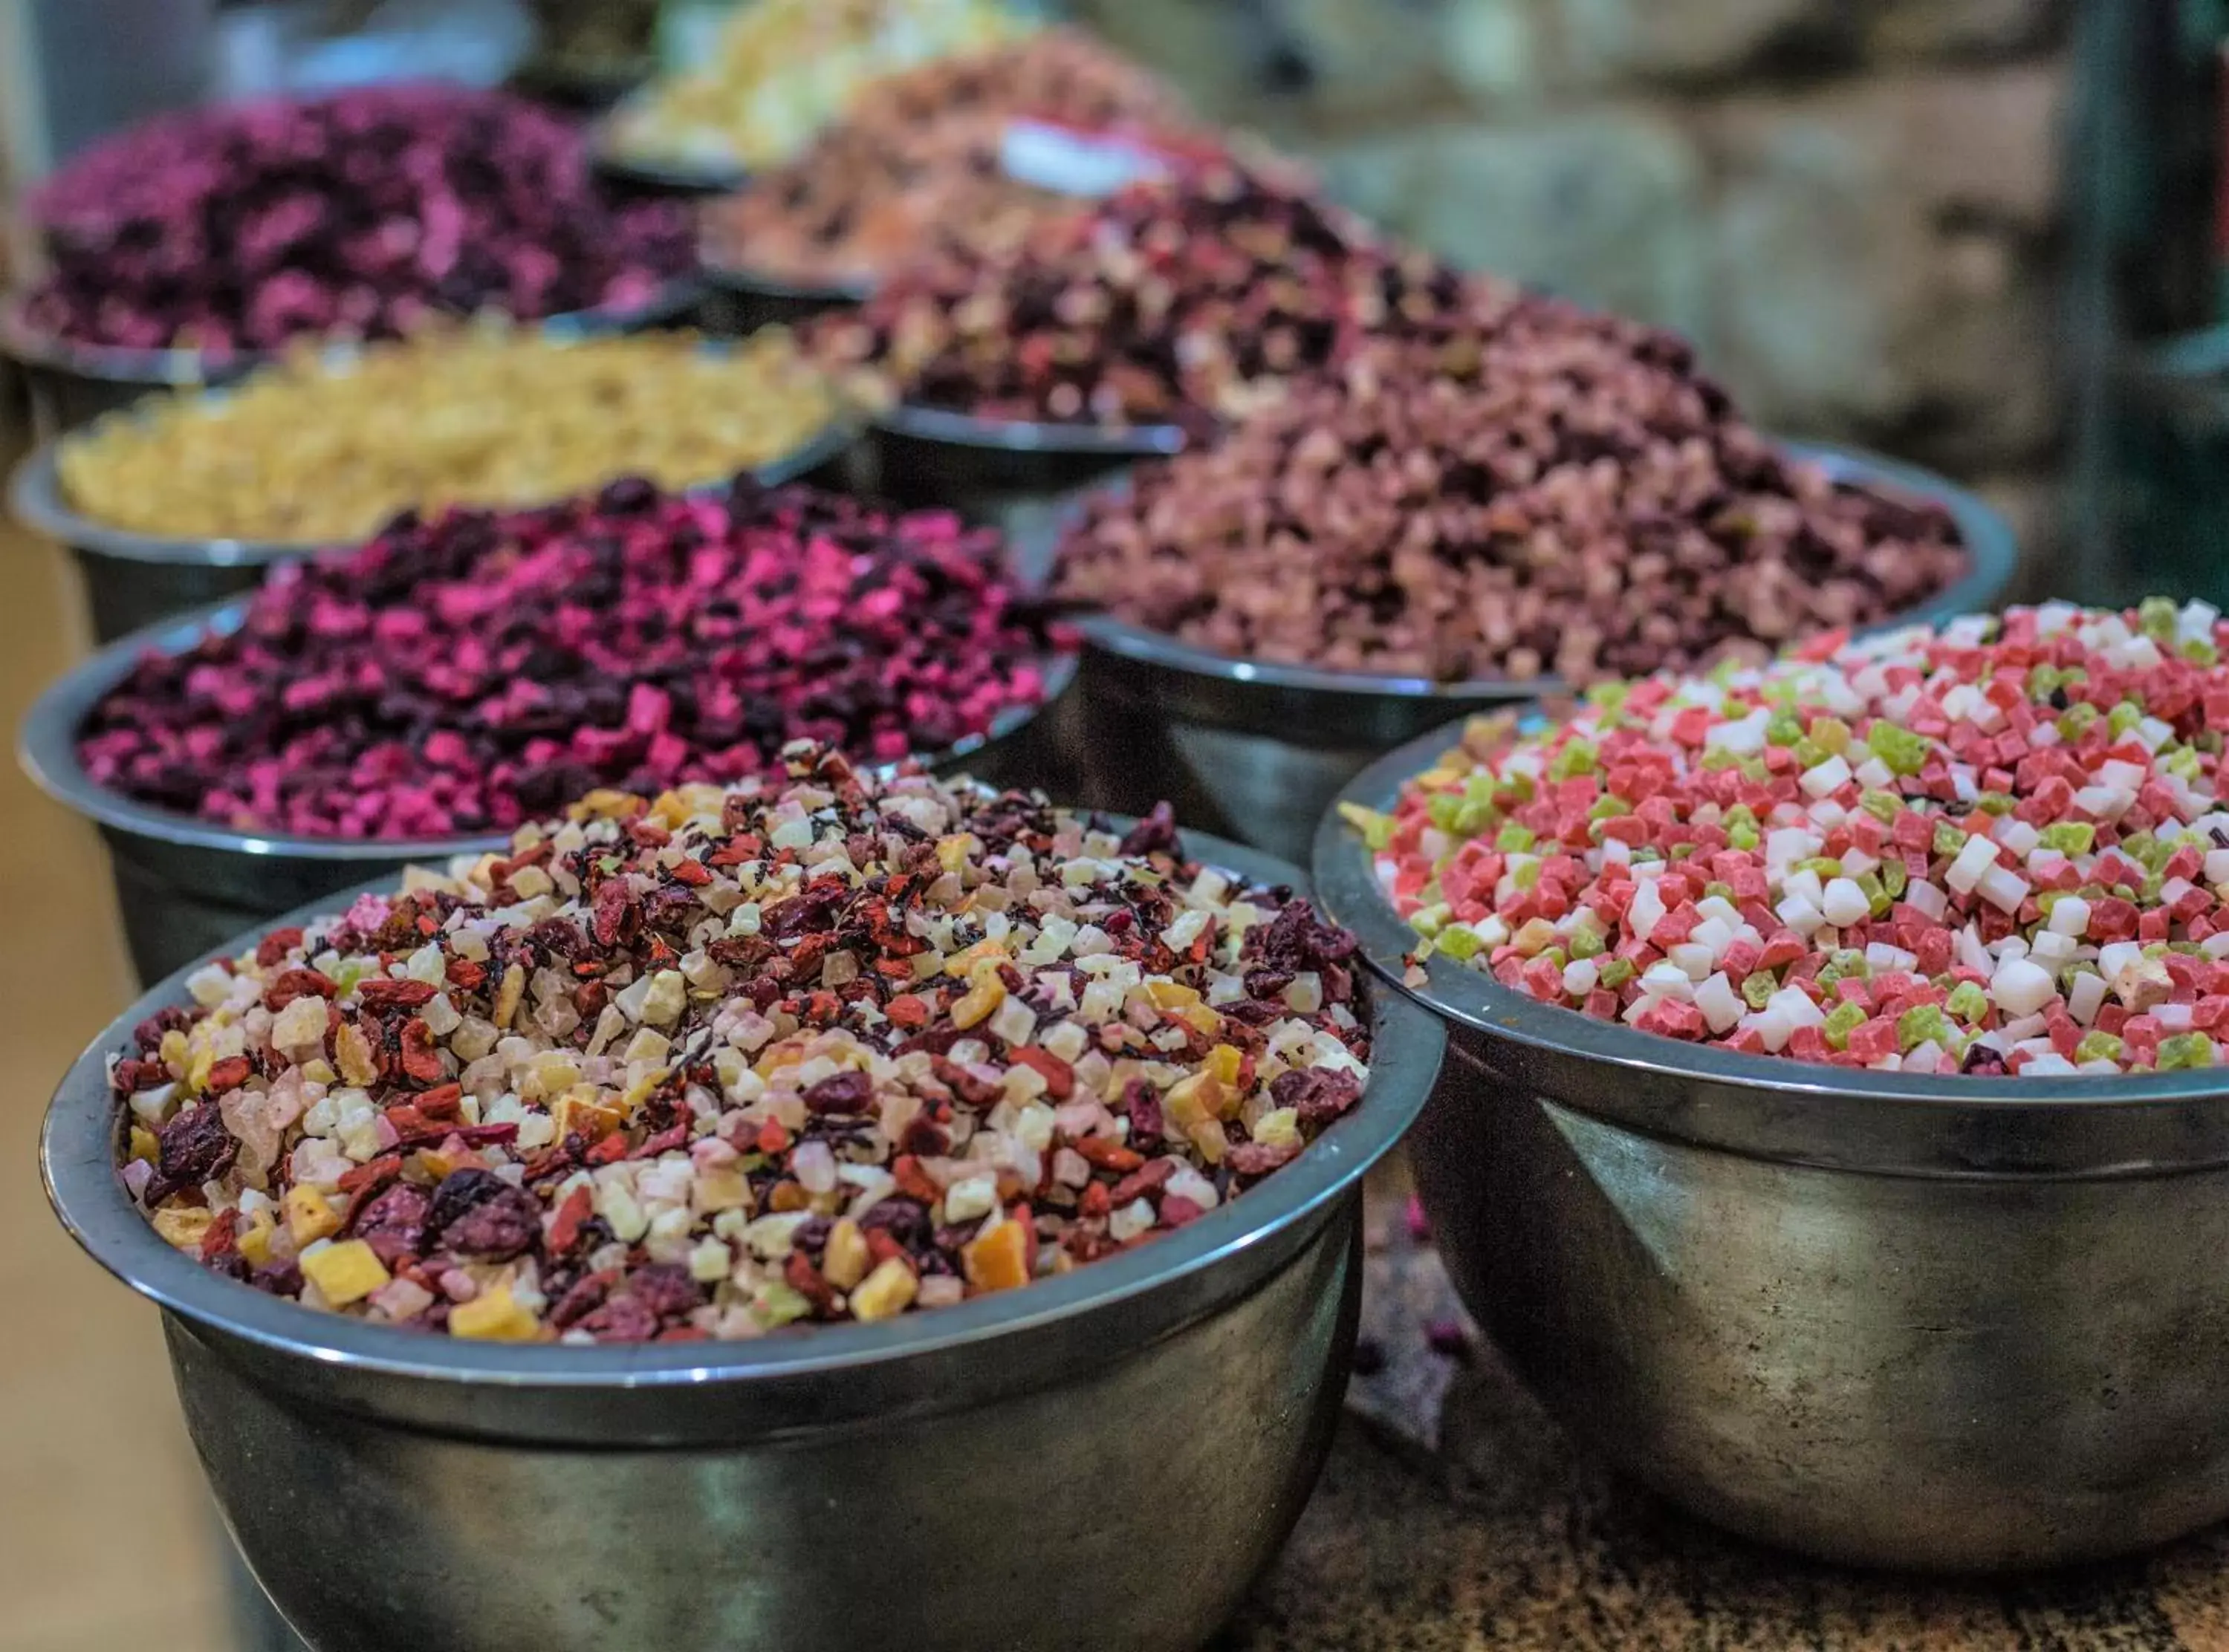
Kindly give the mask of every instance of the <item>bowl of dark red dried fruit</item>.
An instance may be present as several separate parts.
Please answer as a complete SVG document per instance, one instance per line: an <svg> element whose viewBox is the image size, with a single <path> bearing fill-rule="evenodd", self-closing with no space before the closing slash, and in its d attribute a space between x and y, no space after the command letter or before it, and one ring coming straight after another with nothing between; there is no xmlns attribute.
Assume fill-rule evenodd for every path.
<svg viewBox="0 0 2229 1652"><path fill-rule="evenodd" d="M402 862L492 848L520 824L601 787L650 791L686 781L734 779L767 765L792 738L825 740L869 764L917 756L1004 777L1037 772L1032 720L1073 678L1072 640L1004 574L1000 537L935 511L895 515L803 485L768 489L745 476L723 493L665 493L638 478L547 508L402 516L357 550L282 566L247 603L138 632L101 650L52 688L29 714L21 746L26 768L51 797L99 824L110 848L126 933L144 980L156 979L254 923Z"/></svg>
<svg viewBox="0 0 2229 1652"><path fill-rule="evenodd" d="M1148 819L1112 823L913 768L880 776L803 744L749 783L594 798L483 857L347 894L163 983L97 1039L57 1092L42 1143L48 1188L61 1219L99 1262L160 1305L189 1429L248 1565L307 1640L338 1652L434 1643L459 1651L910 1645L942 1652L1045 1642L1189 1649L1212 1634L1296 1519L1329 1445L1359 1313L1360 1180L1423 1105L1444 1042L1431 1018L1352 964L1353 938L1321 922L1288 865Z"/></svg>
<svg viewBox="0 0 2229 1652"><path fill-rule="evenodd" d="M1472 302L1468 283L1435 259L1397 247L1315 193L1311 182L1282 162L1219 157L1190 160L1161 179L1132 184L1092 208L1049 215L1011 243L941 250L897 270L855 312L827 319L816 335L825 358L858 378L864 399L883 407L873 443L881 487L896 497L978 507L1059 494L1136 460L1166 456L1211 435L1225 419L1281 394L1288 377L1323 365L1352 338L1377 328L1439 315Z"/></svg>
<svg viewBox="0 0 2229 1652"><path fill-rule="evenodd" d="M695 229L685 210L667 203L618 206L597 193L577 131L545 111L506 95L441 85L403 85L229 106L157 118L94 148L35 193L29 209L39 238L38 275L0 326L0 346L28 370L43 424L67 429L158 386L219 382L299 340L392 338L433 317L492 311L530 322L562 316L622 327L678 317L694 304Z"/></svg>
<svg viewBox="0 0 2229 1652"><path fill-rule="evenodd" d="M2156 601L2123 613L2055 604L1801 646L1767 665L1621 683L1540 716L1474 719L1395 752L1350 785L1315 843L1319 893L1379 971L1443 1019L1449 1064L1410 1147L1423 1205L1465 1302L1549 1405L1629 1472L1699 1513L1751 1536L1847 1563L1957 1571L2040 1566L2136 1550L2229 1514L2229 1285L2216 1261L2229 1234L2229 1123L2219 1065L2229 1024L2229 811L2220 795L2229 630L2210 605Z"/></svg>
<svg viewBox="0 0 2229 1652"><path fill-rule="evenodd" d="M1999 600L2017 562L2009 529L1985 503L1934 474L1853 452L1771 440L1746 426L1677 337L1545 298L1480 288L1467 311L1359 340L1333 368L1295 382L1205 446L1085 495L1022 541L1021 573L1068 609L1089 644L1079 698L1094 732L1085 742L1088 800L1117 809L1173 796L1186 816L1284 855L1300 855L1332 796L1368 760L1469 708L1512 704L1659 668L1761 656L1802 636L1967 612Z"/></svg>

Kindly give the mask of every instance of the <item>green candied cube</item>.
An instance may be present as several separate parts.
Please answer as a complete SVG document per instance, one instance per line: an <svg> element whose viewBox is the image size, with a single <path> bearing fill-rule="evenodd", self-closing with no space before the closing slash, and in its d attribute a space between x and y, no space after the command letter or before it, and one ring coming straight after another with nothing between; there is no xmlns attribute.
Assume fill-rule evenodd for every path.
<svg viewBox="0 0 2229 1652"><path fill-rule="evenodd" d="M1604 951L1606 943L1602 932L1589 920L1582 919L1568 937L1568 944L1573 959L1582 959L1597 957Z"/></svg>
<svg viewBox="0 0 2229 1652"><path fill-rule="evenodd" d="M1860 804L1864 810L1885 823L1892 823L1902 810L1902 801L1893 793L1876 789L1866 789L1860 793Z"/></svg>
<svg viewBox="0 0 2229 1652"><path fill-rule="evenodd" d="M1383 850L1390 842L1395 823L1390 815L1348 802L1341 802L1339 805L1340 815L1350 826L1359 832L1367 848L1373 851Z"/></svg>
<svg viewBox="0 0 2229 1652"><path fill-rule="evenodd" d="M1769 718L1764 736L1768 743L1778 746L1793 746L1805 738L1803 723L1791 711L1783 710L1773 713Z"/></svg>
<svg viewBox="0 0 2229 1652"><path fill-rule="evenodd" d="M1515 822L1506 822L1499 829L1493 847L1498 852L1506 853L1531 851L1538 839L1534 831Z"/></svg>
<svg viewBox="0 0 2229 1652"><path fill-rule="evenodd" d="M2139 625L2143 633L2156 642L2164 642L2174 637L2178 620L2178 608L2172 599L2162 597L2152 597L2142 599L2137 610Z"/></svg>
<svg viewBox="0 0 2229 1652"><path fill-rule="evenodd" d="M1900 776L1917 775L1924 768L1929 748L1926 738L1883 720L1876 720L1867 733L1867 743L1872 750L1893 772Z"/></svg>
<svg viewBox="0 0 2229 1652"><path fill-rule="evenodd" d="M2108 724L2111 735L2117 739L2133 730L2144 716L2142 708L2134 701L2123 700L2116 704L2109 713Z"/></svg>
<svg viewBox="0 0 2229 1652"><path fill-rule="evenodd" d="M1726 828L1730 845L1733 848L1745 852L1754 850L1761 842L1761 835L1757 825L1747 823L1736 823Z"/></svg>
<svg viewBox="0 0 2229 1652"><path fill-rule="evenodd" d="M1856 1003L1846 1001L1838 1004L1827 1016L1822 1026L1822 1033L1830 1047L1839 1050L1846 1048L1851 1034L1867 1019L1866 1012Z"/></svg>
<svg viewBox="0 0 2229 1652"><path fill-rule="evenodd" d="M1620 989L1629 982L1636 972L1633 963L1623 957L1613 957L1602 965L1597 976L1598 983L1603 987L1613 989Z"/></svg>
<svg viewBox="0 0 2229 1652"><path fill-rule="evenodd" d="M1427 816L1432 825L1443 832L1454 834L1458 831L1460 817L1465 805L1465 799L1459 794L1452 792L1440 792L1430 797L1426 806Z"/></svg>
<svg viewBox="0 0 2229 1652"><path fill-rule="evenodd" d="M1969 1023L1980 1021L1989 1012L1990 1002L1986 992L1981 986L1972 981L1962 981L1951 989L1944 1008L1950 1015L1962 1021Z"/></svg>
<svg viewBox="0 0 2229 1652"><path fill-rule="evenodd" d="M1956 855L1963 848L1968 840L1968 833L1945 821L1938 821L1935 826L1931 848L1936 855Z"/></svg>
<svg viewBox="0 0 2229 1652"><path fill-rule="evenodd" d="M2073 1058L2078 1063L2101 1060L2120 1061L2123 1053L2123 1041L2118 1035L2101 1030L2093 1030L2084 1034L2077 1045Z"/></svg>
<svg viewBox="0 0 2229 1652"><path fill-rule="evenodd" d="M1750 974L1741 983L1742 996L1751 1008L1760 1011L1765 1008L1772 996L1779 989L1779 982L1772 971L1761 970Z"/></svg>
<svg viewBox="0 0 2229 1652"><path fill-rule="evenodd" d="M1881 877L1873 872L1866 872L1854 880L1861 892L1866 895L1872 915L1877 918L1885 914L1894 902Z"/></svg>
<svg viewBox="0 0 2229 1652"><path fill-rule="evenodd" d="M2046 827L2040 832L2039 841L2041 847L2070 855L2090 852L2095 842L2095 826L2088 823L2059 822Z"/></svg>
<svg viewBox="0 0 2229 1652"><path fill-rule="evenodd" d="M1881 884L1892 902L1902 898L1908 886L1908 873L1903 861L1892 858L1883 862L1879 874Z"/></svg>
<svg viewBox="0 0 2229 1652"><path fill-rule="evenodd" d="M2211 1066L2215 1060L2213 1040L2205 1032L2194 1031L2170 1035L2162 1040L2157 1050L2156 1066L2161 1071Z"/></svg>
<svg viewBox="0 0 2229 1652"><path fill-rule="evenodd" d="M1930 1004L1915 1006L1905 1011L1898 1018L1897 1028L1899 1049L1906 1053L1930 1041L1946 1047L1951 1035L1951 1029L1940 1007Z"/></svg>
<svg viewBox="0 0 2229 1652"><path fill-rule="evenodd" d="M1596 748L1590 742L1575 738L1568 740L1551 759L1548 772L1550 778L1559 781L1596 772Z"/></svg>
<svg viewBox="0 0 2229 1652"><path fill-rule="evenodd" d="M1468 961L1476 955L1481 944L1480 938L1474 930L1464 925L1450 924L1441 931L1437 937L1437 950L1457 961Z"/></svg>
<svg viewBox="0 0 2229 1652"><path fill-rule="evenodd" d="M2063 740L2071 742L2078 740L2096 723L2101 714L2095 704L2086 701L2078 701L2068 708L2057 720L2057 727Z"/></svg>

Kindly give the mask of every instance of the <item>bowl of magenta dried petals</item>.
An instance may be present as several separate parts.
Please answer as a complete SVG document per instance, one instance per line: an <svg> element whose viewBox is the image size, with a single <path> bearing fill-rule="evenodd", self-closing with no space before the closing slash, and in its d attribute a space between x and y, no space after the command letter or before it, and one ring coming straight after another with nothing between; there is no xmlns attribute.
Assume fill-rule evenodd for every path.
<svg viewBox="0 0 2229 1652"><path fill-rule="evenodd" d="M1754 1537L1847 1563L1957 1571L2042 1566L2137 1550L2229 1514L2229 1286L2215 1261L2229 1238L2229 811L2222 770L2229 630L2211 605L2155 599L2123 612L2055 604L1804 644L1768 663L1603 685L1583 699L1436 730L1363 772L1319 829L1314 865L1326 907L1359 935L1368 963L1443 1019L1452 1048L1410 1155L1433 1230L1469 1307L1546 1402L1627 1470L1699 1513Z"/></svg>
<svg viewBox="0 0 2229 1652"><path fill-rule="evenodd" d="M667 492L635 477L547 508L402 515L359 549L281 566L247 603L143 631L102 649L48 690L26 719L25 766L50 795L100 824L111 850L126 931L144 979L154 980L254 923L406 861L497 846L521 824L605 788L653 791L684 782L733 780L769 767L789 740L822 740L869 765L917 756L1005 778L1043 759L1029 726L1074 675L1067 634L1004 575L1001 538L939 512L895 514L803 485L768 488L743 476L722 492Z"/></svg>
<svg viewBox="0 0 2229 1652"><path fill-rule="evenodd" d="M684 1649L1111 1645L1176 1652L1204 1643L1281 1544L1314 1482L1339 1410L1359 1315L1360 1181L1423 1105L1445 1041L1433 1018L1357 965L1355 937L1323 920L1290 866L1149 816L1110 820L908 764L877 772L805 741L744 782L594 796L489 850L340 893L165 980L97 1039L57 1092L42 1148L59 1215L98 1262L158 1303L196 1446L250 1567L310 1642L340 1652L436 1643L457 1652Z"/></svg>
<svg viewBox="0 0 2229 1652"><path fill-rule="evenodd" d="M617 203L593 179L579 131L554 114L506 94L437 84L404 84L226 106L156 118L92 149L34 193L28 212L38 238L37 276L10 307L0 344L30 372L48 423L67 428L153 386L219 381L297 341L397 337L430 317L498 311L520 320L592 316L624 326L677 314L694 300L695 230L687 211L669 202Z"/></svg>

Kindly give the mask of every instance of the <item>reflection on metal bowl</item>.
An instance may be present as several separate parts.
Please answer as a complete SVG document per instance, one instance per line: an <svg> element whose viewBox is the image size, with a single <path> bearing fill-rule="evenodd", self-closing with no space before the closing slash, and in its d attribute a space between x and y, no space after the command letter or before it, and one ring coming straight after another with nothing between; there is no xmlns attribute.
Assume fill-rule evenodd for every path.
<svg viewBox="0 0 2229 1652"><path fill-rule="evenodd" d="M1468 1308L1572 1435L1693 1512L1750 1537L1839 1562L1943 1572L2040 1567L2136 1551L2229 1515L2229 1105L2220 1077L2200 1070L2134 1078L1988 1079L1856 1071L1685 1044L1545 1004L1442 957L1412 995L1448 1026L1449 1055L1410 1153L1433 1233ZM1365 846L1334 813L1319 827L1314 860L1320 899L1391 981L1415 938L1379 892ZM1391 754L1346 787L1344 798L1382 808L1455 737L1446 729Z"/></svg>
<svg viewBox="0 0 2229 1652"><path fill-rule="evenodd" d="M1221 656L1104 615L1077 620L1089 644L1076 708L1089 768L1082 781L1086 798L1102 807L1136 810L1165 796L1177 801L1179 816L1292 859L1306 856L1314 824L1339 788L1373 758L1461 714L1526 703L1564 688L1552 679L1449 682L1323 669ZM1954 518L1970 557L1967 574L1932 599L1875 629L1990 608L1999 603L2017 567L2017 547L2004 519L1974 495L1928 471L1841 450L1789 443L1787 451L1821 465L1838 481L1885 486L1942 504ZM1050 518L1019 530L1016 553L1019 576L1035 584L1048 579L1059 536L1080 506L1072 500Z"/></svg>
<svg viewBox="0 0 2229 1652"><path fill-rule="evenodd" d="M93 707L130 673L144 653L185 649L209 628L228 629L240 624L246 605L236 605L134 632L104 647L47 690L27 714L20 739L20 759L32 779L52 798L98 825L108 848L128 945L141 981L154 981L210 952L246 929L374 874L394 872L409 861L435 861L502 848L509 834L421 841L330 839L237 831L137 801L93 782L78 760L76 734ZM1045 698L1039 705L1004 713L988 733L926 758L939 772L970 772L995 784L1032 784L1043 765L1032 726L1061 699L1076 676L1075 656L1057 656L1044 662Z"/></svg>
<svg viewBox="0 0 2229 1652"><path fill-rule="evenodd" d="M746 1341L594 1348L497 1346L412 1333L304 1309L210 1272L162 1242L121 1190L105 1060L138 1020L184 996L174 976L106 1028L63 1082L48 1115L42 1155L50 1198L75 1237L106 1267L158 1303L189 1432L245 1558L279 1607L318 1652L441 1647L445 1652L729 1652L1082 1646L1188 1652L1210 1636L1283 1540L1320 1471L1343 1393L1359 1303L1361 1176L1399 1138L1430 1088L1444 1040L1429 1015L1366 981L1376 1046L1364 1100L1278 1174L1186 1226L1136 1250L1024 1288L877 1324L816 1327ZM1263 882L1302 882L1295 868L1188 833L1196 856Z"/></svg>

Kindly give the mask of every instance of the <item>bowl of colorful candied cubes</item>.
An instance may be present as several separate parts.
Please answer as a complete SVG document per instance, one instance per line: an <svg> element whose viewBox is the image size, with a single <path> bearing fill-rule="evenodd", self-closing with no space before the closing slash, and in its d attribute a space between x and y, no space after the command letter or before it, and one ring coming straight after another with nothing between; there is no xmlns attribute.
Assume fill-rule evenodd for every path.
<svg viewBox="0 0 2229 1652"><path fill-rule="evenodd" d="M1411 1144L1424 1204L1466 1303L1557 1413L1626 1470L1696 1512L1754 1537L1845 1562L1956 1571L2033 1566L2137 1549L2229 1514L2229 810L2219 798L2229 629L2208 605L2155 600L2122 612L2055 604L1802 645L1770 663L1647 678L1422 738L1359 776L1316 837L1317 888L1378 969L1438 1014L1452 1034L1447 1072Z"/></svg>
<svg viewBox="0 0 2229 1652"><path fill-rule="evenodd" d="M103 1265L159 1303L187 1423L242 1554L280 1610L319 1649L547 1649L1083 1645L1192 1649L1211 1636L1297 1519L1330 1444L1359 1313L1361 1179L1424 1105L1445 1040L1435 1020L1359 965L1354 937L1321 920L1294 868L1148 817L1108 821L909 764L878 769L798 741L774 772L646 797L607 790L488 850L318 902L163 982L97 1038L57 1092L42 1146L48 1191L66 1225Z"/></svg>

